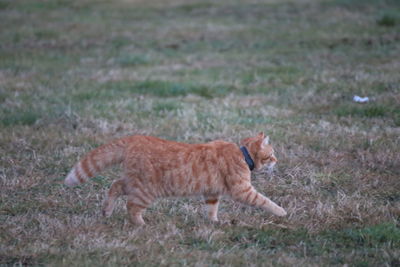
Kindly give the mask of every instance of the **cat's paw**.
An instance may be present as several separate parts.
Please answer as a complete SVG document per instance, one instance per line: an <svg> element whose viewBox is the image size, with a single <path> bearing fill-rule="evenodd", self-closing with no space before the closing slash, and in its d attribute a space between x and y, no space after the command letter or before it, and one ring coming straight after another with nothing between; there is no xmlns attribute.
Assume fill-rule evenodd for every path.
<svg viewBox="0 0 400 267"><path fill-rule="evenodd" d="M103 208L102 213L103 217L110 217L111 215L112 214L108 211L104 209Z"/></svg>
<svg viewBox="0 0 400 267"><path fill-rule="evenodd" d="M218 222L219 221L217 216L210 216L209 219L211 222Z"/></svg>
<svg viewBox="0 0 400 267"><path fill-rule="evenodd" d="M286 216L287 214L287 212L282 208L281 207L277 208L274 212L274 215L279 216Z"/></svg>
<svg viewBox="0 0 400 267"><path fill-rule="evenodd" d="M110 217L112 214L113 210L112 206L111 208L107 206L105 206L102 210L102 215L105 217Z"/></svg>

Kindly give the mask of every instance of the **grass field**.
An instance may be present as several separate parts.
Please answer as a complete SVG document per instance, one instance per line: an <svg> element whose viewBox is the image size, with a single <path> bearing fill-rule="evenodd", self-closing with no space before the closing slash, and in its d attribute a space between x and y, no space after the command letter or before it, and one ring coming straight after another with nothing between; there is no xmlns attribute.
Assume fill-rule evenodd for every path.
<svg viewBox="0 0 400 267"><path fill-rule="evenodd" d="M148 266L216 266L221 265L244 266L400 266L400 2L396 0L221 0L217 1L205 0L0 0L0 265L101 266L141 265ZM134 134L145 134L191 143L222 139L235 142L264 130L271 137L279 162L272 176L254 175L254 186L287 210L289 215L282 219L224 198L219 213L220 223L211 223L205 218L201 199L167 199L159 201L145 213L146 226L137 229L128 222L124 202L121 198L113 217L103 218L100 211L106 190L118 175L118 168L109 170L78 188L67 188L62 183L68 171L85 152L116 137ZM370 96L370 103L360 104L352 101L353 95Z"/></svg>

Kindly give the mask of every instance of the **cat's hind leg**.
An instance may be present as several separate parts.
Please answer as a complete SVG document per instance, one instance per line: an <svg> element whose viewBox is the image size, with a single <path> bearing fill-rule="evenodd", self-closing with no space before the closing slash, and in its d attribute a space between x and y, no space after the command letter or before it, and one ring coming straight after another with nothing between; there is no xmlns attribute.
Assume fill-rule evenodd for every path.
<svg viewBox="0 0 400 267"><path fill-rule="evenodd" d="M144 225L145 223L142 217L142 213L143 213L145 209L151 205L155 199L155 197L151 190L146 189L146 186L142 185L140 182L136 181L136 182L130 184L127 188L128 193L127 209L129 217L132 223L138 225Z"/></svg>
<svg viewBox="0 0 400 267"><path fill-rule="evenodd" d="M103 210L103 212L102 210L104 216L107 217L111 216L112 213L114 208L116 199L121 196L126 194L125 191L125 183L124 179L119 179L112 184L107 194L107 197L104 203Z"/></svg>
<svg viewBox="0 0 400 267"><path fill-rule="evenodd" d="M217 217L219 202L219 197L217 196L209 197L211 196L206 196L205 199L207 213L210 220L216 222L218 221L218 217Z"/></svg>
<svg viewBox="0 0 400 267"><path fill-rule="evenodd" d="M146 207L136 203L132 200L128 199L127 204L127 209L130 221L134 224L137 225L145 225L142 215Z"/></svg>

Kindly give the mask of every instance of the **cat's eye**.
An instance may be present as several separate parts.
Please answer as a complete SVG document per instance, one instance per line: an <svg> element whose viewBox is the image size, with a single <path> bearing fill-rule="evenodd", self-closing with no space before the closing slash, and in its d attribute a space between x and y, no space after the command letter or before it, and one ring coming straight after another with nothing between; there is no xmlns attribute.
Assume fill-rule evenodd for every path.
<svg viewBox="0 0 400 267"><path fill-rule="evenodd" d="M271 155L269 155L263 158L262 161L265 161L270 160L273 155L272 153Z"/></svg>

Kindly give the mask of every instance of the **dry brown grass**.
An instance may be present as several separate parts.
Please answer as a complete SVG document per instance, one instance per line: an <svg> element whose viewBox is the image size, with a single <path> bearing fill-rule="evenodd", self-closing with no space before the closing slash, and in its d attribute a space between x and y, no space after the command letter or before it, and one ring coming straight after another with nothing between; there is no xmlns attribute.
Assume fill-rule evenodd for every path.
<svg viewBox="0 0 400 267"><path fill-rule="evenodd" d="M255 1L245 2L226 0L217 3L200 1L45 1L35 2L19 0L0 2L0 16L3 28L0 37L0 265L47 265L56 266L79 265L134 265L318 266L335 265L368 266L399 266L400 250L400 171L399 54L398 21L399 7L396 1ZM221 139L235 142L260 131L268 132L276 149L279 162L273 175L254 174L254 186L288 210L288 217L278 218L224 199L220 209L220 223L214 224L205 219L202 202L198 199L168 199L159 201L145 213L146 226L136 229L128 222L123 200L119 201L114 215L108 219L101 217L100 210L106 189L118 175L118 168L108 170L90 182L77 188L66 188L62 183L65 176L78 158L91 149L114 138L132 134L146 134L192 143ZM350 101L354 94L371 96L371 103L360 105ZM381 17L393 18L395 25L383 26Z"/></svg>

